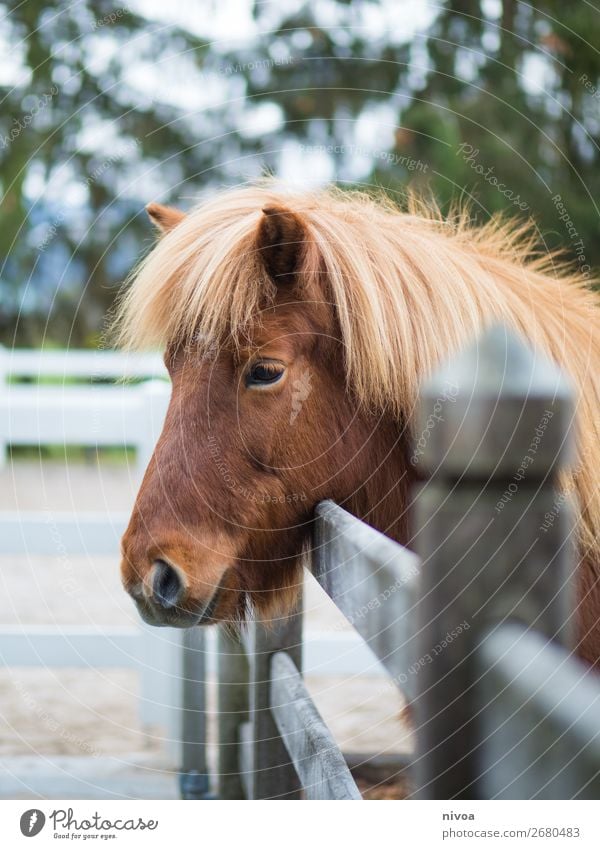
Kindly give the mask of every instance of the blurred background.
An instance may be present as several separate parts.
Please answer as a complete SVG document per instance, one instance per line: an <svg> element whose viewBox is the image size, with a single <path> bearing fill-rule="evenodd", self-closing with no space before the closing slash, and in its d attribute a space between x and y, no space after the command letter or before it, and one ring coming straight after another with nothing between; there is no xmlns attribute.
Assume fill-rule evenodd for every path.
<svg viewBox="0 0 600 849"><path fill-rule="evenodd" d="M230 0L133 0L127 4L81 0L53 3L31 0L18 4L0 3L0 87L3 105L0 114L0 341L6 345L96 346L119 284L153 239L142 209L151 199L188 206L205 193L271 172L305 186L335 181L344 186L382 186L395 195L409 183L433 192L443 205L460 195L474 199L474 213L484 218L500 209L534 219L547 246L562 246L588 270L600 263L598 224L600 109L600 15L586 2L494 0L456 0L436 3L418 0L326 0L322 2ZM551 198L560 195L573 227L565 226L564 211Z"/></svg>
<svg viewBox="0 0 600 849"><path fill-rule="evenodd" d="M118 541L152 444L139 427L153 402L169 396L160 358L133 360L107 352L107 318L124 277L155 241L143 207L152 200L187 208L206 194L271 173L302 188L335 183L347 188L384 189L400 201L408 186L433 194L445 210L454 199L469 199L474 217L482 221L499 211L535 222L542 249L562 248L589 280L600 266L598 197L600 190L600 14L587 2L492 0L318 0L160 0L44 2L0 3L0 582L0 797L175 797L179 753L172 719L180 684L177 648L164 628L147 634L118 582ZM325 598L307 595L307 685L344 752L407 753L411 733L397 723L401 700Z"/></svg>

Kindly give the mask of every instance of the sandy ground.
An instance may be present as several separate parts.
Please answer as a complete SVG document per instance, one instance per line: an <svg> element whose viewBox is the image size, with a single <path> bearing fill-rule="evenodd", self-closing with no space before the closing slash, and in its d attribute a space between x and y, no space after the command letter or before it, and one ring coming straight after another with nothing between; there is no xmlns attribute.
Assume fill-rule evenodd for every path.
<svg viewBox="0 0 600 849"><path fill-rule="evenodd" d="M0 759L12 764L22 755L40 759L85 757L97 759L118 758L129 764L143 760L144 769L163 769L176 765L164 744L164 728L143 728L138 714L139 675L136 670L107 669L0 668ZM137 613L120 587L117 558L91 557L70 558L22 556L0 558L0 625L83 625L96 627L137 624ZM129 510L136 487L126 467L116 465L43 463L17 461L0 472L0 510L111 511ZM340 746L346 751L381 752L406 751L410 746L409 734L397 719L402 702L383 677L321 677L307 679L308 687ZM306 627L343 629L337 610L317 590L306 597ZM77 592L66 594L60 590L67 569L77 585Z"/></svg>

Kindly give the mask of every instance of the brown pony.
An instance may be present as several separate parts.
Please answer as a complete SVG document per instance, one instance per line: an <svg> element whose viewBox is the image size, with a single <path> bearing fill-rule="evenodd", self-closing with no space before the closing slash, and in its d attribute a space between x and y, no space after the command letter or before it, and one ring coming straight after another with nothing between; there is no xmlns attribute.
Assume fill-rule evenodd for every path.
<svg viewBox="0 0 600 849"><path fill-rule="evenodd" d="M578 459L562 486L578 496L580 654L593 662L600 660L600 495L595 479L600 463L600 343L597 296L553 257L535 254L532 240L523 229L496 222L474 229L463 212L444 220L436 211L412 200L406 212L364 195L331 191L294 195L265 184L224 192L186 214L152 203L147 212L164 235L140 266L120 305L119 340L130 346L163 346L172 382L172 396L163 431L145 475L123 543L122 580L147 622L181 626L243 618L250 613L268 618L292 606L301 578L299 564L316 502L329 497L403 544L410 543L407 516L413 471L409 458L413 410L420 381L444 358L463 347L493 321L503 321L557 361L572 378L576 390Z"/></svg>

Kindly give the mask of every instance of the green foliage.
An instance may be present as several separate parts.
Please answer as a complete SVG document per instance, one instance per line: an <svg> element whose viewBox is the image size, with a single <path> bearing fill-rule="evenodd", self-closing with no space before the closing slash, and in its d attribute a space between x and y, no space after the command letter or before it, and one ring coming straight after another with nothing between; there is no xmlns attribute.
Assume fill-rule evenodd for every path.
<svg viewBox="0 0 600 849"><path fill-rule="evenodd" d="M542 0L532 5L505 0L498 5L499 17L485 19L486 2L448 2L428 33L429 51L434 63L423 89L414 92L414 100L402 116L404 125L432 136L422 155L430 161L435 175L431 183L435 194L447 200L459 186L476 199L482 217L504 209L514 214L516 205L474 169L473 159L486 171L490 166L505 186L524 201L523 211L532 216L547 247L564 247L590 277L585 266L600 264L598 241L598 209L595 201L600 191L599 148L600 134L600 54L597 47L600 35L600 16L586 4L567 4ZM568 232L557 206L559 194L577 230ZM468 162L464 150L478 151ZM465 72L471 70L473 76L465 80Z"/></svg>
<svg viewBox="0 0 600 849"><path fill-rule="evenodd" d="M149 200L187 202L210 189L247 180L269 171L301 179L317 172L344 185L381 185L395 195L411 184L432 192L444 205L461 196L472 197L479 218L501 211L534 218L548 247L563 246L589 276L600 263L598 232L600 101L600 17L589 4L540 0L532 5L510 0L453 0L425 10L414 22L405 16L417 7L392 0L285 4L256 3L248 37L211 41L211 18L221 7L211 0L199 3L187 24L157 21L104 0L50 5L40 0L16 4L1 3L0 38L12 58L0 80L3 108L0 114L0 339L5 344L95 345L101 343L103 321L123 277L154 238L142 210Z"/></svg>

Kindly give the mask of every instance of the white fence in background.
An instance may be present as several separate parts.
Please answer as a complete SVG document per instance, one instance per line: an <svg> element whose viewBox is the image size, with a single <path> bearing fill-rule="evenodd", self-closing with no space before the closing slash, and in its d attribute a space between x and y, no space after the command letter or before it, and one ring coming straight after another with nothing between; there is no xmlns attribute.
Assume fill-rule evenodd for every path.
<svg viewBox="0 0 600 849"><path fill-rule="evenodd" d="M169 393L167 384L158 378L167 376L160 356L110 351L66 351L0 350L0 466L6 463L8 446L69 445L100 449L113 446L128 446L136 449L136 470L141 472L147 463L160 427ZM135 385L120 381L142 378L145 382Z"/></svg>
<svg viewBox="0 0 600 849"><path fill-rule="evenodd" d="M108 351L73 351L0 350L0 465L5 464L9 445L79 445L94 449L109 446L131 446L136 452L135 474L141 477L162 426L170 391L161 357ZM133 668L141 672L140 716L145 725L155 724L165 728L171 741L179 740L179 708L181 696L181 630L148 628L140 622L139 627L21 626L0 626L0 666L108 668ZM87 512L69 513L50 511L0 511L0 556L114 556L117 569L119 541L128 520L128 515ZM304 669L308 675L383 674L373 653L350 632L307 632L304 645ZM208 673L215 670L215 635L207 634ZM144 381L132 384L120 382L124 378ZM93 382L98 379L113 380L111 384Z"/></svg>
<svg viewBox="0 0 600 849"><path fill-rule="evenodd" d="M9 446L75 445L95 449L106 447L132 447L136 453L134 474L141 477L161 429L170 392L160 356L109 351L74 351L0 350L0 466L6 463ZM24 626L0 626L0 666L135 668L141 672L140 716L143 724L164 726L171 741L177 738L176 713L179 698L180 632L172 629L158 630L141 625L137 627ZM117 569L120 539L127 522L127 515L88 512L72 513L53 511L0 511L0 555L61 557L114 556ZM122 379L137 379L145 382L127 385Z"/></svg>

